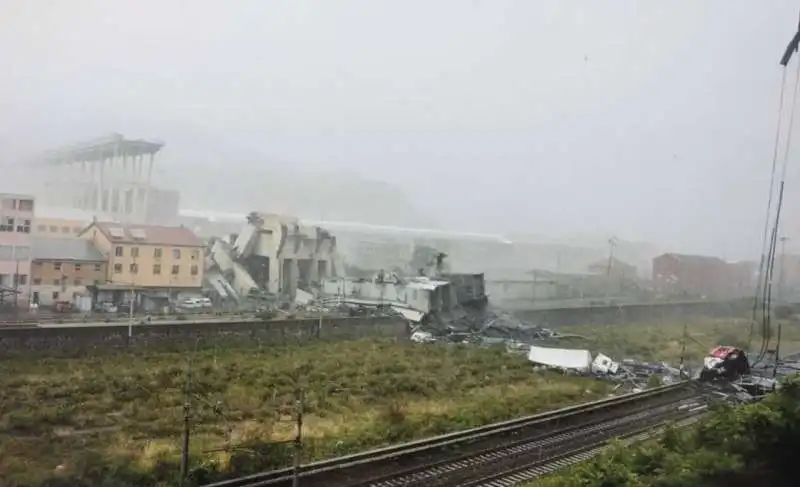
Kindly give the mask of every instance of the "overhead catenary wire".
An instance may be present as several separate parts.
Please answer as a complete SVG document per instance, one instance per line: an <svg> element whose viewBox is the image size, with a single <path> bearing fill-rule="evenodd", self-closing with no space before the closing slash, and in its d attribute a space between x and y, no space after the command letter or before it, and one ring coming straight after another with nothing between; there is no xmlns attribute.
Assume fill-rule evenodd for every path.
<svg viewBox="0 0 800 487"><path fill-rule="evenodd" d="M774 193L775 178L780 142L783 114L784 98L787 72L785 64L782 69L776 130L771 168L768 198L763 230L761 254L759 266L759 280L756 288L752 311L752 318L748 340L748 351L751 347L754 330L754 326L757 320L757 316L759 301L759 296L762 290L762 281L764 281L764 268L767 246L767 237Z"/></svg>
<svg viewBox="0 0 800 487"><path fill-rule="evenodd" d="M771 312L772 288L775 260L785 188L786 175L790 153L795 111L797 103L798 91L800 87L800 61L798 61L793 94L790 106L788 126L778 189L778 195L773 226L770 238L768 251L764 254L762 245L762 262L760 266L760 273L763 281L761 306L762 310L761 329L761 344L758 356L752 365L757 364L762 361L769 351L769 346L772 336ZM772 168L770 190L770 200L774 189L774 175L776 163L777 150L780 138L780 117L783 107L783 94L785 89L786 67L791 57L791 52L797 50L800 33L800 24L798 30L789 46L781 61L783 68L779 113L779 120ZM754 316L748 345L751 345ZM765 225L769 224L770 211L767 218ZM753 308L757 308L757 297ZM768 208L771 209L771 202L768 202Z"/></svg>

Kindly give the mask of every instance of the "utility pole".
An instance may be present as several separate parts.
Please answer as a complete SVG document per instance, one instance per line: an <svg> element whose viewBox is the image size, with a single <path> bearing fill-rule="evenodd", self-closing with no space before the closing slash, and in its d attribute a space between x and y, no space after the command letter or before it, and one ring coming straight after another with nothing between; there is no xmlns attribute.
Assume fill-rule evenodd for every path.
<svg viewBox="0 0 800 487"><path fill-rule="evenodd" d="M778 322L778 331L777 342L775 352L775 362L773 370L773 378L775 378L777 374L777 368L779 363L780 357L780 348L781 338L782 326L782 322Z"/></svg>
<svg viewBox="0 0 800 487"><path fill-rule="evenodd" d="M13 281L14 287L14 292L15 314L18 315L19 313L19 302L20 296L19 298L20 293L19 288L19 264L20 260L16 254L16 249L14 249L15 263L16 264L14 277Z"/></svg>
<svg viewBox="0 0 800 487"><path fill-rule="evenodd" d="M785 298L785 272L786 270L785 265L786 241L790 239L784 235L779 239L781 243L781 252L779 264L779 272L780 270L778 285L778 297L777 301L780 303L783 303Z"/></svg>
<svg viewBox="0 0 800 487"><path fill-rule="evenodd" d="M684 377L684 368L685 370L684 360L686 348L686 344L688 332L688 322L684 324L683 336L682 339L680 360L679 365L679 374L681 379L685 378Z"/></svg>
<svg viewBox="0 0 800 487"><path fill-rule="evenodd" d="M187 378L184 391L184 405L182 450L180 468L180 487L184 486L188 475L189 455L190 433L190 421L191 405L190 401L192 376L192 357L190 356L188 365Z"/></svg>
<svg viewBox="0 0 800 487"><path fill-rule="evenodd" d="M614 253L618 240L616 237L612 237L608 240L609 248L609 252L607 268L607 276L610 276L614 257Z"/></svg>
<svg viewBox="0 0 800 487"><path fill-rule="evenodd" d="M609 249L608 260L606 272L607 279L604 287L606 291L605 294L607 300L610 293L611 281L610 277L614 258L614 253L618 240L615 236L608 239Z"/></svg>
<svg viewBox="0 0 800 487"><path fill-rule="evenodd" d="M304 397L304 391L300 388L297 393L296 408L296 434L294 444L295 448L293 466L293 478L292 487L299 487L299 473L302 455L302 431L303 419Z"/></svg>

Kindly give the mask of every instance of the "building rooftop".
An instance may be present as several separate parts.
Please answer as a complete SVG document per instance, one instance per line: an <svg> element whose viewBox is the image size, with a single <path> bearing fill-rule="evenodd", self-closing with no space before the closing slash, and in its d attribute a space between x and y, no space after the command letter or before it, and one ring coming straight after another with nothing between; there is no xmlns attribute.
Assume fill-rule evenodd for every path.
<svg viewBox="0 0 800 487"><path fill-rule="evenodd" d="M625 268L635 268L635 266L614 257L613 256L610 262L612 269L616 267ZM590 268L607 268L609 265L609 259L600 259L602 260L595 261L591 263L586 267Z"/></svg>
<svg viewBox="0 0 800 487"><path fill-rule="evenodd" d="M32 260L84 261L96 262L101 261L105 261L105 257L89 240L73 238L33 237L31 246L32 250Z"/></svg>
<svg viewBox="0 0 800 487"><path fill-rule="evenodd" d="M695 255L689 254L670 253L666 253L659 256L655 258L669 256L675 259L691 264L718 263L725 264L725 261L718 257L712 256Z"/></svg>
<svg viewBox="0 0 800 487"><path fill-rule="evenodd" d="M109 240L115 243L176 246L181 247L202 247L206 244L198 237L188 228L180 226L166 226L125 224L110 222L96 222L85 229L84 233L94 227L98 228Z"/></svg>
<svg viewBox="0 0 800 487"><path fill-rule="evenodd" d="M17 193L0 191L0 197L5 198L28 199L35 200L35 196L31 194L23 193Z"/></svg>

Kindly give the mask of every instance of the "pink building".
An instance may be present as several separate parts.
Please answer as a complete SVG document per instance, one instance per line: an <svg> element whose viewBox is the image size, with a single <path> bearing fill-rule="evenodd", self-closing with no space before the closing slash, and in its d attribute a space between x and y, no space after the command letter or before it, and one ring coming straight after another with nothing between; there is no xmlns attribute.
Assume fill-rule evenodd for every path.
<svg viewBox="0 0 800 487"><path fill-rule="evenodd" d="M31 244L31 233L34 217L35 201L33 196L16 194L0 193L0 309L17 303L21 307L27 307L30 294Z"/></svg>

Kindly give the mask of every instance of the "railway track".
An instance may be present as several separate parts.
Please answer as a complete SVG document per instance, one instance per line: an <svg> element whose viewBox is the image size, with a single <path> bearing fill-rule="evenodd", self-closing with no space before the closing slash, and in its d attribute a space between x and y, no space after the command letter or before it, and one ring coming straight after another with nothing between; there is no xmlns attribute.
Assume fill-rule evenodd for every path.
<svg viewBox="0 0 800 487"><path fill-rule="evenodd" d="M543 440L533 441L491 452L486 455L462 460L470 465L455 474L443 476L425 485L432 485L454 487L511 487L521 482L530 480L572 464L589 459L601 451L610 439L637 434L645 438L666 421L678 421L694 419L708 407L700 401L681 401L680 403L666 406L624 417L617 418L592 426L558 434ZM385 487L423 485L404 481L398 484L385 484ZM384 487L384 483L375 486ZM486 457L491 455L490 462Z"/></svg>
<svg viewBox="0 0 800 487"><path fill-rule="evenodd" d="M298 475L302 487L371 487L493 485L479 482L501 482L504 472L514 471L554 462L587 452L613 437L638 432L642 429L659 425L668 420L682 420L696 413L707 395L696 383L687 382L567 408L560 410L406 444L309 464L300 468ZM206 487L233 487L292 486L294 474L291 468L210 484Z"/></svg>
<svg viewBox="0 0 800 487"><path fill-rule="evenodd" d="M609 446L605 443L594 446L589 445L567 454L544 462L537 462L527 465L522 465L500 473L484 477L463 485L470 487L512 487L524 482L529 482L535 479L582 462L589 460L599 454ZM634 443L642 441L658 436L665 431L663 427L652 428L648 427L642 431L618 437L625 443ZM674 423L676 427L685 427L696 422L702 417L704 407L684 420L679 420Z"/></svg>

